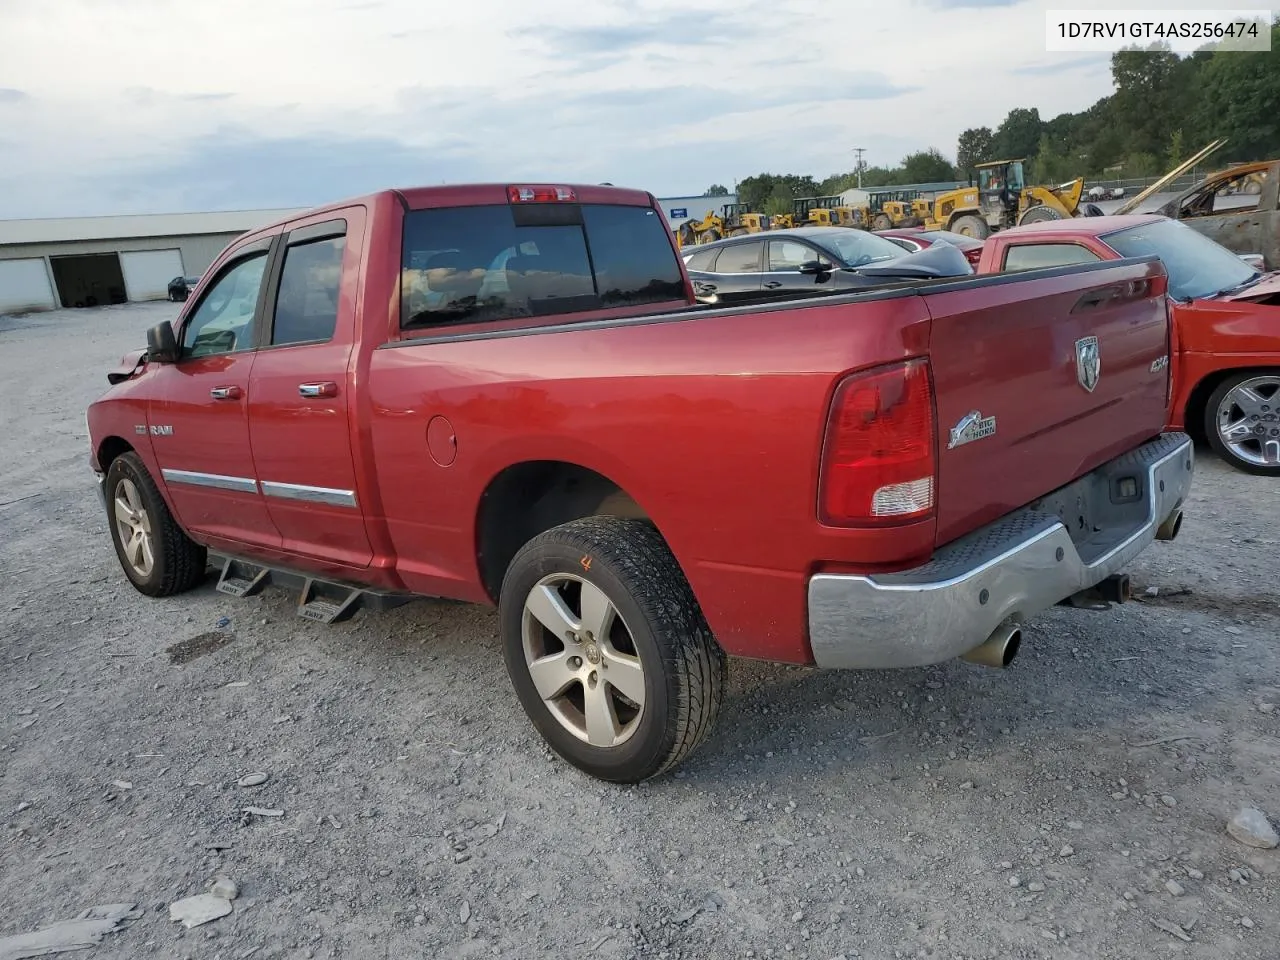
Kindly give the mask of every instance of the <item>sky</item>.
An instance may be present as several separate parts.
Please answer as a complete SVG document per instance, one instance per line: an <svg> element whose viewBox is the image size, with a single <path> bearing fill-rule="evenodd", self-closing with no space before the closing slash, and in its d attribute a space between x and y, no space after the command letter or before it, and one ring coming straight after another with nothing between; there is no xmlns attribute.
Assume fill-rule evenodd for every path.
<svg viewBox="0 0 1280 960"><path fill-rule="evenodd" d="M0 219L309 206L387 187L474 181L612 182L675 197L763 172L828 175L853 169L855 146L869 165L894 165L908 152L935 146L952 159L961 129L998 123L1013 106L1036 106L1044 118L1085 108L1111 90L1108 55L1045 52L1044 10L1067 5L1056 0L479 0L0 0ZM1163 0L1160 9L1214 5ZM1114 4L1075 0L1069 6L1105 8Z"/></svg>

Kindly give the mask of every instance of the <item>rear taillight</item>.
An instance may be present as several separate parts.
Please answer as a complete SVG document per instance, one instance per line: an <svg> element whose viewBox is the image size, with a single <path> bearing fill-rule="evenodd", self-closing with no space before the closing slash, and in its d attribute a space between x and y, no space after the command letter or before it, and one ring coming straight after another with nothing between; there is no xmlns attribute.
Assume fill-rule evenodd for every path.
<svg viewBox="0 0 1280 960"><path fill-rule="evenodd" d="M508 196L511 203L537 203L576 202L577 198L575 192L571 187L550 185L510 185L508 189Z"/></svg>
<svg viewBox="0 0 1280 960"><path fill-rule="evenodd" d="M819 494L820 519L824 524L850 526L875 525L922 519L932 514L935 506L936 429L934 405L929 366L926 360L914 360L848 377L839 384L834 395L822 453Z"/></svg>

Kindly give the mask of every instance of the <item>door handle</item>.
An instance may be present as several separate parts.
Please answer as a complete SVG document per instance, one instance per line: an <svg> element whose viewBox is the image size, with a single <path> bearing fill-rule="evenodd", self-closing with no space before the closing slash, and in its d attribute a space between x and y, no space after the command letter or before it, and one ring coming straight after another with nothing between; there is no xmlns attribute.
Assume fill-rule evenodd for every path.
<svg viewBox="0 0 1280 960"><path fill-rule="evenodd" d="M304 398L320 398L335 397L339 391L336 382L319 382L317 383L308 383L300 384L298 388L300 396Z"/></svg>
<svg viewBox="0 0 1280 960"><path fill-rule="evenodd" d="M707 293L715 292L717 288L715 284L711 283L696 283L695 286L699 292L709 292Z"/></svg>
<svg viewBox="0 0 1280 960"><path fill-rule="evenodd" d="M762 285L767 289L775 289L783 286L783 283L779 281L768 281Z"/></svg>
<svg viewBox="0 0 1280 960"><path fill-rule="evenodd" d="M234 386L221 386L212 388L210 394L213 399L222 400L234 400L239 399L242 395L241 387L232 385Z"/></svg>

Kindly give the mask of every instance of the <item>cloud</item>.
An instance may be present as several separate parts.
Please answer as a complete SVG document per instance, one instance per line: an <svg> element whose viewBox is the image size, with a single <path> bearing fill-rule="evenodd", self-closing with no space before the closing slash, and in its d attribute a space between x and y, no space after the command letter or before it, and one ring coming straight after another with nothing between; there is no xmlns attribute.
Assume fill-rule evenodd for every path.
<svg viewBox="0 0 1280 960"><path fill-rule="evenodd" d="M926 4L935 8L959 10L966 9L980 9L1017 6L1025 0L926 0Z"/></svg>
<svg viewBox="0 0 1280 960"><path fill-rule="evenodd" d="M1092 54L1092 55L1034 64L1026 64L1012 68L1010 73L1021 76L1052 76L1075 70L1109 66L1110 54Z"/></svg>
<svg viewBox="0 0 1280 960"><path fill-rule="evenodd" d="M9 103L17 103L29 100L30 96L22 90L11 88L0 87L0 104Z"/></svg>
<svg viewBox="0 0 1280 960"><path fill-rule="evenodd" d="M533 26L511 31L515 37L527 37L541 41L562 55L575 57L624 54L642 47L655 45L694 48L726 43L755 35L760 28L751 23L751 17L736 17L716 12L695 10L671 14L663 17L606 25L558 26Z"/></svg>

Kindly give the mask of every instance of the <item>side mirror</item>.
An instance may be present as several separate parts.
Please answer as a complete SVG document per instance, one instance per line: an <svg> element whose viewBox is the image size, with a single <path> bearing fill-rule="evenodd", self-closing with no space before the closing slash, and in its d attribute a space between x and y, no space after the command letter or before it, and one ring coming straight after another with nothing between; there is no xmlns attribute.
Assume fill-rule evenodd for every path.
<svg viewBox="0 0 1280 960"><path fill-rule="evenodd" d="M165 321L147 330L147 356L149 361L163 363L172 363L178 360L178 349L171 321Z"/></svg>
<svg viewBox="0 0 1280 960"><path fill-rule="evenodd" d="M801 263L799 267L799 272L804 275L818 275L829 272L819 260L812 260Z"/></svg>
<svg viewBox="0 0 1280 960"><path fill-rule="evenodd" d="M1265 257L1261 254L1255 253L1246 253L1244 254L1238 254L1239 258L1252 268L1261 273L1266 273Z"/></svg>

